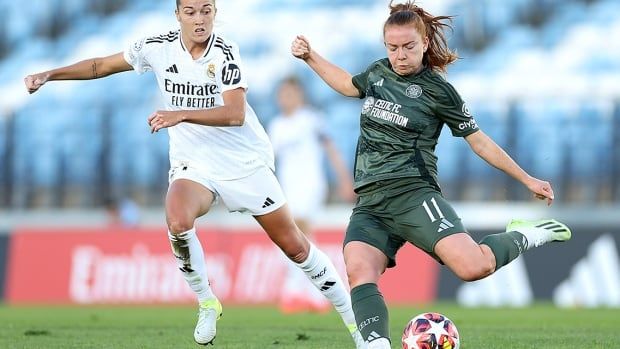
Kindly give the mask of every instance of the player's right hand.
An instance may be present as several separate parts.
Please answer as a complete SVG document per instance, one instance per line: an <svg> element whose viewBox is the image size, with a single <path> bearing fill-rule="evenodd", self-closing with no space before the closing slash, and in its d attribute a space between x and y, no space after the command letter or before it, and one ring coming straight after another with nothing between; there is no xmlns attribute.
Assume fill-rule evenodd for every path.
<svg viewBox="0 0 620 349"><path fill-rule="evenodd" d="M554 195L553 190L549 182L532 177L531 176L526 184L529 190L533 193L534 197L540 200L546 200L548 206L551 205L554 199Z"/></svg>
<svg viewBox="0 0 620 349"><path fill-rule="evenodd" d="M44 73L41 73L37 74L29 75L24 78L24 82L27 90L31 94L35 92L48 81L49 75Z"/></svg>
<svg viewBox="0 0 620 349"><path fill-rule="evenodd" d="M307 38L302 35L298 35L292 43L291 48L291 53L296 57L305 60L310 56L311 51L311 47L309 42Z"/></svg>

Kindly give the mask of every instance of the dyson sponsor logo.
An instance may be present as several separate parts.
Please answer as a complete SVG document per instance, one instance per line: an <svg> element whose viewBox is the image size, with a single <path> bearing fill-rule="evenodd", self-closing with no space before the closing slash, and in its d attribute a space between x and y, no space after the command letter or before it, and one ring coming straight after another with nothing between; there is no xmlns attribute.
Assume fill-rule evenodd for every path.
<svg viewBox="0 0 620 349"><path fill-rule="evenodd" d="M128 253L113 253L105 252L97 247L88 245L75 247L72 255L69 285L69 291L71 299L76 302L85 304L94 303L124 303L183 302L192 301L195 297L183 278L171 253L152 254L146 246L137 243ZM231 287L230 275L226 256L214 256L207 261L209 267L210 277L217 280L217 285L213 285L216 292L225 297Z"/></svg>

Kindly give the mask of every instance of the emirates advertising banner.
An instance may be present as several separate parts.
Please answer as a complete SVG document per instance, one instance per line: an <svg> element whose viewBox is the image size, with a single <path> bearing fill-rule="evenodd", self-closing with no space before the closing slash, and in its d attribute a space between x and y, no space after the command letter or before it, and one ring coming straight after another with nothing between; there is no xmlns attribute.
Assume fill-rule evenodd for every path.
<svg viewBox="0 0 620 349"><path fill-rule="evenodd" d="M25 229L14 231L9 242L5 295L5 302L12 304L40 303L49 304L120 304L195 303L195 296L183 278L172 253L165 229L153 228L149 229L119 231L84 229ZM278 303L288 269L288 260L259 228L255 230L232 230L200 229L198 234L204 249L210 281L216 295L224 302L240 304L267 304ZM398 263L402 267L388 270L382 279L380 286L387 300L393 303L424 303L434 300L439 282L439 265L425 254L412 246L405 246L398 255ZM343 231L324 230L316 232L317 244L332 260L346 282L342 252ZM413 279L425 282L408 282ZM416 278L411 277L414 269Z"/></svg>

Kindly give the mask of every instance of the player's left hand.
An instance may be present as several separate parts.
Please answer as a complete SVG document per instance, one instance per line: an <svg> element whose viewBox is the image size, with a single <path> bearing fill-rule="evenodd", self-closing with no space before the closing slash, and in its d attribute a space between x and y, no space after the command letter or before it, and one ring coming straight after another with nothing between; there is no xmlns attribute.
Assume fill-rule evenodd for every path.
<svg viewBox="0 0 620 349"><path fill-rule="evenodd" d="M151 128L151 133L157 132L161 129L175 126L183 120L179 112L173 111L165 111L159 110L151 114L148 118L148 123Z"/></svg>
<svg viewBox="0 0 620 349"><path fill-rule="evenodd" d="M551 205L554 199L554 195L553 190L550 183L533 177L531 177L526 184L529 190L533 193L535 198L542 200L547 200L547 205Z"/></svg>

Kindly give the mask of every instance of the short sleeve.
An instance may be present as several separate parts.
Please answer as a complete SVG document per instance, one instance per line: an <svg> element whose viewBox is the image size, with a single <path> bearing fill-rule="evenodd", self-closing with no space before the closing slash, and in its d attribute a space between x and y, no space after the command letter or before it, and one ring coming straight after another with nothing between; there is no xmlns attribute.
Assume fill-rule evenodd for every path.
<svg viewBox="0 0 620 349"><path fill-rule="evenodd" d="M366 71L361 73L354 76L353 75L352 81L353 85L357 88L360 94L359 98L365 98L366 96L366 92L368 85L368 77L370 73L370 69L369 67Z"/></svg>
<svg viewBox="0 0 620 349"><path fill-rule="evenodd" d="M247 89L247 81L240 56L238 47L235 45L229 45L225 51L224 50L226 58L223 64L221 73L222 87L223 92L239 88Z"/></svg>
<svg viewBox="0 0 620 349"><path fill-rule="evenodd" d="M146 58L145 51L146 38L144 38L130 44L123 53L124 57L128 64L130 64L138 74L141 74L148 71L153 70Z"/></svg>
<svg viewBox="0 0 620 349"><path fill-rule="evenodd" d="M453 136L458 137L465 137L479 130L478 126L475 119L468 109L467 105L452 85L446 82L443 86L443 90L438 97L436 105L436 115L447 124L451 131Z"/></svg>

